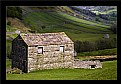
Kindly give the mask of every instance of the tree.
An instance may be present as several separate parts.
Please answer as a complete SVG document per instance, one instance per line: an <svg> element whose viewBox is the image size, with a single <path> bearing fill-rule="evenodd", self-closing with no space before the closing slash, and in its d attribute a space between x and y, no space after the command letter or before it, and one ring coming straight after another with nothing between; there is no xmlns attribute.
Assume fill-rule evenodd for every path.
<svg viewBox="0 0 121 84"><path fill-rule="evenodd" d="M11 41L9 40L7 40L6 49L6 56L10 59L12 59L11 53L12 45Z"/></svg>
<svg viewBox="0 0 121 84"><path fill-rule="evenodd" d="M41 27L42 29L46 28L46 26L42 25Z"/></svg>
<svg viewBox="0 0 121 84"><path fill-rule="evenodd" d="M78 41L78 40L74 42L74 46L75 50L77 53L84 52L93 51L97 49L97 44L96 46L95 42L85 41L81 42L83 41Z"/></svg>
<svg viewBox="0 0 121 84"><path fill-rule="evenodd" d="M78 41L78 40L74 42L74 49L78 54L81 50L79 49L81 48L80 43L81 45L81 41Z"/></svg>
<svg viewBox="0 0 121 84"><path fill-rule="evenodd" d="M111 38L107 39L103 38L97 41L96 42L98 50L108 49L112 48L116 48L116 44L117 46L116 42L116 38Z"/></svg>
<svg viewBox="0 0 121 84"><path fill-rule="evenodd" d="M21 8L17 7L7 7L7 17L15 17L21 19L22 19L22 12Z"/></svg>
<svg viewBox="0 0 121 84"><path fill-rule="evenodd" d="M100 21L98 17L97 18L96 16L95 21L101 22Z"/></svg>
<svg viewBox="0 0 121 84"><path fill-rule="evenodd" d="M11 22L9 21L8 20L7 25L11 26Z"/></svg>
<svg viewBox="0 0 121 84"><path fill-rule="evenodd" d="M111 25L110 29L115 35L117 32L117 23L115 23Z"/></svg>

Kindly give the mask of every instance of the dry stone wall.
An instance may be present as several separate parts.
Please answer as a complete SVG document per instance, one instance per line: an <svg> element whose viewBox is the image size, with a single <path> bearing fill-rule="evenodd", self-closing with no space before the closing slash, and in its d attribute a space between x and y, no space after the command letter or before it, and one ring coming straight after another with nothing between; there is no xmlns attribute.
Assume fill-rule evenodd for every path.
<svg viewBox="0 0 121 84"><path fill-rule="evenodd" d="M74 66L74 68L83 68L87 69L98 68L102 68L102 65L100 61L96 60L97 61L75 61ZM93 67L92 68L92 66L93 66Z"/></svg>
<svg viewBox="0 0 121 84"><path fill-rule="evenodd" d="M24 42L20 36L17 36L12 42L12 68L16 68L15 67L20 69L24 72L27 72L27 60L26 62L27 58L27 46Z"/></svg>
<svg viewBox="0 0 121 84"><path fill-rule="evenodd" d="M38 46L32 46L28 47L28 72L35 70L47 69L62 68L73 68L74 61L74 57L73 55L74 51L74 47L73 44L67 44L63 45L50 45L40 46L43 47L43 54L38 54ZM61 52L60 50L60 46L64 46L64 52Z"/></svg>

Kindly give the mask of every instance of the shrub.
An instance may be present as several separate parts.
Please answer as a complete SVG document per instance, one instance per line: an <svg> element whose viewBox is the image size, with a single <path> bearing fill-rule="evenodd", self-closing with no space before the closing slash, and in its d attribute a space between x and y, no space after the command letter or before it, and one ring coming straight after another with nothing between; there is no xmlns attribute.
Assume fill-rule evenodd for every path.
<svg viewBox="0 0 121 84"><path fill-rule="evenodd" d="M114 25L113 23L109 29L115 34L116 34L117 30L117 23L114 23Z"/></svg>
<svg viewBox="0 0 121 84"><path fill-rule="evenodd" d="M47 27L43 25L43 26L40 27L43 29L45 29Z"/></svg>
<svg viewBox="0 0 121 84"><path fill-rule="evenodd" d="M96 42L98 50L106 49L106 41L103 39L101 39Z"/></svg>
<svg viewBox="0 0 121 84"><path fill-rule="evenodd" d="M7 25L11 26L11 22L9 21L8 20Z"/></svg>
<svg viewBox="0 0 121 84"><path fill-rule="evenodd" d="M34 30L28 30L29 32L33 33L37 32Z"/></svg>
<svg viewBox="0 0 121 84"><path fill-rule="evenodd" d="M7 39L6 50L6 56L10 59L12 59L11 52L12 45L11 41L8 41Z"/></svg>
<svg viewBox="0 0 121 84"><path fill-rule="evenodd" d="M81 48L82 53L83 52L90 51L94 51L96 48L96 46L94 42L84 41L83 44L83 48Z"/></svg>
<svg viewBox="0 0 121 84"><path fill-rule="evenodd" d="M116 38L107 38L109 39L102 38L102 39L95 41L97 42L83 41L78 41L78 40L74 42L74 46L75 50L77 53L84 52L88 52L98 50L108 49L112 48L116 48L117 46L116 47L117 42L116 44Z"/></svg>
<svg viewBox="0 0 121 84"><path fill-rule="evenodd" d="M116 38L111 38L107 39L103 38L104 39L101 39L97 41L96 42L98 50L106 49L115 48L116 48Z"/></svg>
<svg viewBox="0 0 121 84"><path fill-rule="evenodd" d="M17 7L7 7L7 16L10 17L15 17L21 19L22 19L22 12L21 8Z"/></svg>
<svg viewBox="0 0 121 84"><path fill-rule="evenodd" d="M83 41L84 42L80 41L78 41L78 40L74 42L74 46L75 50L77 53L82 52L92 51L96 50L96 46L95 42Z"/></svg>
<svg viewBox="0 0 121 84"><path fill-rule="evenodd" d="M100 23L100 19L97 17L96 16L95 21L99 21Z"/></svg>
<svg viewBox="0 0 121 84"><path fill-rule="evenodd" d="M78 53L82 50L80 50L81 46L79 45L81 45L81 41L78 41L78 40L74 42L74 48L77 53Z"/></svg>

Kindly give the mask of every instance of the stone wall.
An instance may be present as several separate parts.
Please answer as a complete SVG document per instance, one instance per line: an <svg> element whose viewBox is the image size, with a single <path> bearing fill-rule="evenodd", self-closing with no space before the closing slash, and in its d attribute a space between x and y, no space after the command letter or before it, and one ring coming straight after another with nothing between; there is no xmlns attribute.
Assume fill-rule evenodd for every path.
<svg viewBox="0 0 121 84"><path fill-rule="evenodd" d="M97 60L98 61L81 61L77 60L79 61L75 61L74 66L74 68L79 68L90 69L94 68L92 69L97 68L102 68L102 66L101 62ZM92 66L93 66L93 67L92 68Z"/></svg>
<svg viewBox="0 0 121 84"><path fill-rule="evenodd" d="M23 72L27 72L27 46L20 36L16 37L12 42L12 68L18 68L22 70Z"/></svg>
<svg viewBox="0 0 121 84"><path fill-rule="evenodd" d="M32 46L28 47L28 72L35 70L47 69L62 68L73 68L74 60L74 55L73 57L74 53L74 45L72 44L66 44L62 45L49 45L39 46L39 47L43 47L43 54L38 54L37 50L38 52L38 46ZM64 52L60 52L60 46L64 46Z"/></svg>

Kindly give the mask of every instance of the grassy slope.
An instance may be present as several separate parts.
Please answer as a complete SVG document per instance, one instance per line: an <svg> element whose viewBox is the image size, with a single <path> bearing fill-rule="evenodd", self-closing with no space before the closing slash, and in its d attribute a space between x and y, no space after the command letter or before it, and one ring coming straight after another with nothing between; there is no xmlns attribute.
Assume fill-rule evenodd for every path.
<svg viewBox="0 0 121 84"><path fill-rule="evenodd" d="M12 60L7 58L6 61L6 68L11 68L11 63L12 65L11 61Z"/></svg>
<svg viewBox="0 0 121 84"><path fill-rule="evenodd" d="M102 36L106 33L110 33L112 36L112 32L108 30L109 26L107 26L91 22L71 16L64 13L47 12L46 12L33 12L29 14L23 18L24 22L29 23L33 28L35 30L41 33L44 32L58 32L63 31L67 33L72 40L78 40L76 39L83 40L93 40L91 41L98 39L96 38L104 37ZM42 27L43 25L47 27L45 29L41 29L41 25ZM64 24L65 21L70 23Z"/></svg>
<svg viewBox="0 0 121 84"><path fill-rule="evenodd" d="M102 56L106 55L104 56L108 55L106 56L113 55L117 55L117 48L111 48L113 49L108 49L100 50L89 52L82 52L78 54L76 58L80 58L79 59L82 57L87 56Z"/></svg>
<svg viewBox="0 0 121 84"><path fill-rule="evenodd" d="M7 17L7 22L10 22L10 25L7 25L6 31L9 32L13 32L17 30L20 30L22 32L26 32L24 31L31 30L25 26L21 21L21 20L17 18Z"/></svg>
<svg viewBox="0 0 121 84"><path fill-rule="evenodd" d="M92 28L96 26L96 28L98 28L105 29L109 27L110 26L107 26L95 23L81 19L71 16L65 13L61 13L49 12L51 13L47 12L33 12L24 17L24 21L27 22L29 21L30 22L34 24L35 22L37 24L39 21L39 24L43 24L42 23L46 25L50 24L48 25L53 24L60 24L64 22L65 21L72 22L70 23L76 24L80 23L80 26L84 27L88 28L86 27Z"/></svg>
<svg viewBox="0 0 121 84"><path fill-rule="evenodd" d="M100 8L98 9L98 7L95 6L95 8L91 8L92 10L91 10L92 12L96 13L97 16L96 17L93 17L86 15L85 13L83 13L79 15L83 15L84 17L90 17L92 19L91 21L97 22L96 23L101 23L102 24L102 23L106 25L112 25L114 23L114 21L116 21L117 20L116 17L114 17L110 15L108 18L109 18L109 20L105 20L105 19L99 17L98 14L110 14L110 13L114 13L114 12L116 13L117 12L117 8L114 8L114 9L108 10L108 7L106 7L102 9L102 8L101 9ZM75 10L79 11L79 10L81 11L81 9L80 8L77 8L75 7ZM102 11L103 10L104 12L99 12L101 10ZM105 9L106 9L106 10ZM105 10L105 11L104 10Z"/></svg>
<svg viewBox="0 0 121 84"><path fill-rule="evenodd" d="M44 70L38 71L25 74L7 74L7 75L6 79L9 80L116 80L117 78L117 61L109 61L101 63L103 64L103 68L101 69L90 69L92 70L86 69L60 69Z"/></svg>

